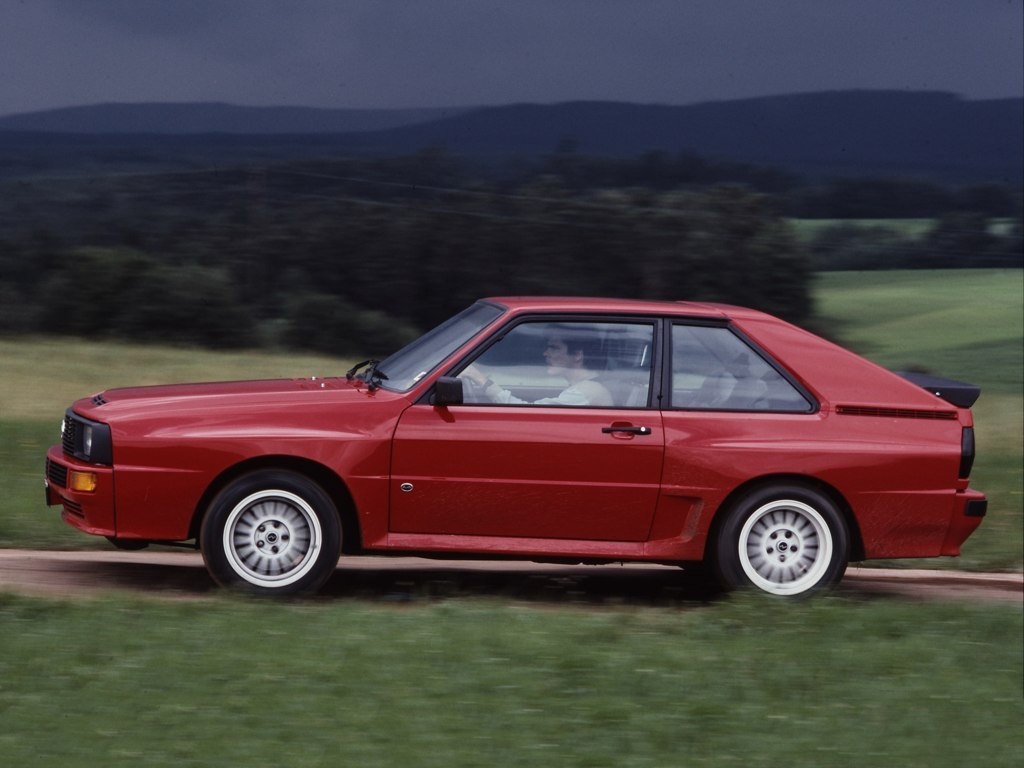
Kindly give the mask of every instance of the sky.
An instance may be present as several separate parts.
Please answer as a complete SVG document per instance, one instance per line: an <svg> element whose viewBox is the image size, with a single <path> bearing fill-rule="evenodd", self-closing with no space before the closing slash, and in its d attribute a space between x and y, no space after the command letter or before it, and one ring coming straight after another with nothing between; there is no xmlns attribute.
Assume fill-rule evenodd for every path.
<svg viewBox="0 0 1024 768"><path fill-rule="evenodd" d="M95 103L215 101L254 106L283 105L341 108L458 107L526 102L545 103L585 99L675 104L838 89L938 90L976 99L1024 96L1024 0L0 0L0 115Z"/></svg>

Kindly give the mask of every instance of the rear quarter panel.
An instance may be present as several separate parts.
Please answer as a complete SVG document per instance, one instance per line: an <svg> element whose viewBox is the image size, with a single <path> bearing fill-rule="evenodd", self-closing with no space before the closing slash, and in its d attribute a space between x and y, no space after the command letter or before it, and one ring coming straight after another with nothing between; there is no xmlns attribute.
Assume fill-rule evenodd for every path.
<svg viewBox="0 0 1024 768"><path fill-rule="evenodd" d="M826 340L777 319L739 309L732 314L737 327L762 348L817 399L820 408L813 414L723 413L675 412L666 416L667 441L666 494L705 494L704 517L693 529L697 537L708 532L712 517L729 493L746 484L762 480L802 478L826 484L842 497L860 534L866 558L935 556L941 553L951 519L958 509L968 481L958 478L962 429L973 424L969 409L959 409L897 375ZM836 408L843 406L910 411L915 417L897 418L884 415L841 414Z"/></svg>
<svg viewBox="0 0 1024 768"><path fill-rule="evenodd" d="M687 555L699 559L714 516L729 496L738 489L757 482L785 483L795 481L822 483L835 490L846 503L860 533L867 558L927 556L939 555L955 505L958 482L960 426L956 421L937 422L838 415L826 412L810 415L675 412L666 415L666 462L663 483L663 507L675 503L697 517L682 524L696 550Z"/></svg>

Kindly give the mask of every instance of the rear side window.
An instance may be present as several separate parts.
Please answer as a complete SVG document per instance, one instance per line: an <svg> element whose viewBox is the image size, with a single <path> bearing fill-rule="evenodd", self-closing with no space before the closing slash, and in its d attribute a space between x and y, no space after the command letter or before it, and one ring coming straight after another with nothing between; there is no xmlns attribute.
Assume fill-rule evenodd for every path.
<svg viewBox="0 0 1024 768"><path fill-rule="evenodd" d="M671 407L679 409L737 411L812 412L815 405L757 351L727 327L674 324L672 328L672 367Z"/></svg>

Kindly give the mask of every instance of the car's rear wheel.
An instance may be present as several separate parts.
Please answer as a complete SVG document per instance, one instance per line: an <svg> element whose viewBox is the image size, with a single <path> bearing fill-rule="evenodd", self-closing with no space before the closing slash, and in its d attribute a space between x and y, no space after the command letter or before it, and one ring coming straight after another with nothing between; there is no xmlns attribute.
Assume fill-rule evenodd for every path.
<svg viewBox="0 0 1024 768"><path fill-rule="evenodd" d="M273 470L258 472L243 476L226 487L210 504L201 529L200 545L207 568L215 580L222 585L239 587L251 592L269 594L294 594L316 591L330 576L336 567L341 545L341 528L336 507L329 496L308 477L288 471Z"/></svg>
<svg viewBox="0 0 1024 768"><path fill-rule="evenodd" d="M812 489L798 486L773 486L759 489L742 498L727 511L715 542L716 572L725 588L752 587L773 595L786 596L807 595L833 586L843 577L849 558L849 532L843 515L828 497Z"/></svg>

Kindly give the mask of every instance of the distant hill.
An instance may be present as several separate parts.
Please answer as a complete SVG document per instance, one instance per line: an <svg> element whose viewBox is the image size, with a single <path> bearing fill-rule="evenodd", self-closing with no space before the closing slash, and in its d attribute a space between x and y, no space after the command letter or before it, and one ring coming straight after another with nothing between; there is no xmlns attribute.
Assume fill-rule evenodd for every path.
<svg viewBox="0 0 1024 768"><path fill-rule="evenodd" d="M839 91L673 106L607 102L571 102L549 105L526 104L447 110L336 110L296 108L239 107L225 104L110 104L0 117L0 151L16 152L15 147L127 146L142 147L229 146L232 158L249 149L265 161L279 151L284 155L335 152L406 154L429 148L443 148L453 153L483 158L527 157L553 153L559 148L588 155L635 156L646 152L691 153L707 157L778 167L814 177L862 175L910 176L962 183L991 182L1021 186L1024 173L1024 99L966 100L945 92ZM244 141L223 136L246 134Z"/></svg>
<svg viewBox="0 0 1024 768"><path fill-rule="evenodd" d="M206 103L115 103L70 107L0 117L0 131L106 134L199 134L220 133L243 134L282 134L343 133L380 130L450 117L470 109L405 109L383 110L334 109L296 107L248 107L213 102Z"/></svg>
<svg viewBox="0 0 1024 768"><path fill-rule="evenodd" d="M499 147L506 153L528 155L552 151L562 142L581 154L633 155L652 150L671 152L688 151L707 156L782 167L816 175L891 173L961 179L985 179L1020 185L1024 166L1024 99L970 101L940 93L850 91L773 97L682 106L669 106L595 102L566 103L548 106L519 105L481 109L439 121L397 128L363 137L364 147L392 151L439 145L458 153L483 154Z"/></svg>

